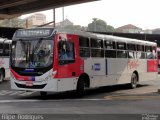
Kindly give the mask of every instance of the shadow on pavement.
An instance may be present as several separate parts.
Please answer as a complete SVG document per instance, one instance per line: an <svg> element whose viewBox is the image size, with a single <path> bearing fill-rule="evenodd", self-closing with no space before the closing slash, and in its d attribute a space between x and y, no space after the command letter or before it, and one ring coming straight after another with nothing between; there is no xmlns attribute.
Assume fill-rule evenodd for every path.
<svg viewBox="0 0 160 120"><path fill-rule="evenodd" d="M75 99L79 98L83 99L90 98L94 98L98 99L99 97L99 99L103 98L104 94L109 94L107 95L114 94L111 92L115 92L121 90L130 90L129 86L127 85L117 85L113 86L109 86L103 87L92 89L90 89L86 90L83 97L77 97L74 91L65 92L55 93L48 93L46 97L45 95L45 98L41 97L40 93L38 92L37 92L32 95L25 96L21 97L23 96L18 96L19 99L39 99L42 100L40 99L44 100L42 99L47 100L54 100L69 99ZM139 88L148 86L150 85L138 85L137 87Z"/></svg>
<svg viewBox="0 0 160 120"><path fill-rule="evenodd" d="M9 80L5 80L1 82L0 85L0 90L10 90L11 89L10 85L10 81Z"/></svg>

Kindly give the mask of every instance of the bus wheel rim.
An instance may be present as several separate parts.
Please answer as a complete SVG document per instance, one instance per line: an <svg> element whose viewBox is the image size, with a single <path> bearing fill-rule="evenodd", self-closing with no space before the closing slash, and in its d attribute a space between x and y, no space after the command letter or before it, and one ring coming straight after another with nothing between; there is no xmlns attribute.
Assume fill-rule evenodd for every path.
<svg viewBox="0 0 160 120"><path fill-rule="evenodd" d="M132 86L135 87L137 86L137 76L134 74L133 73L132 80Z"/></svg>

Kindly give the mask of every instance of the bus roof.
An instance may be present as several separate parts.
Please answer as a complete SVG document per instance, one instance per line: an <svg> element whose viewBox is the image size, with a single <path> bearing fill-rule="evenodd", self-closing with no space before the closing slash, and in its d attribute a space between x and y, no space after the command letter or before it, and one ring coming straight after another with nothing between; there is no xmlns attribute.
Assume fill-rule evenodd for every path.
<svg viewBox="0 0 160 120"><path fill-rule="evenodd" d="M3 42L7 43L11 43L12 41L12 40L5 38L0 38L0 43L5 43Z"/></svg>
<svg viewBox="0 0 160 120"><path fill-rule="evenodd" d="M34 34L37 29L37 31L40 30L50 30L50 32L47 32L49 34L46 34L46 32L44 32L45 34L43 35L49 35L48 36L50 35L54 33L54 32L68 34L80 35L80 36L99 39L106 40L114 41L119 42L124 42L134 44L152 45L155 46L157 45L157 43L148 41L146 41L135 39L120 37L110 35L106 35L94 33L82 31L74 30L63 29L51 28L43 27L45 28L38 28L24 29L20 29L16 31L18 33L19 31L19 34L17 34L17 37L22 35L22 33L25 35L26 35L27 32L25 34L25 32L21 32L21 31L34 31ZM32 37L33 37L32 34L30 34L31 36ZM23 36L26 37L27 37L27 36ZM35 37L37 37L36 35ZM29 33L31 32L28 32Z"/></svg>
<svg viewBox="0 0 160 120"><path fill-rule="evenodd" d="M151 45L156 46L157 44L158 43L148 41L138 40L140 39L135 39L120 37L110 35L106 35L94 33L81 31L73 30L61 29L57 29L55 30L59 33L72 34L83 36L83 37L96 38L104 40L107 40L119 42L124 42L133 44L137 43L135 44Z"/></svg>

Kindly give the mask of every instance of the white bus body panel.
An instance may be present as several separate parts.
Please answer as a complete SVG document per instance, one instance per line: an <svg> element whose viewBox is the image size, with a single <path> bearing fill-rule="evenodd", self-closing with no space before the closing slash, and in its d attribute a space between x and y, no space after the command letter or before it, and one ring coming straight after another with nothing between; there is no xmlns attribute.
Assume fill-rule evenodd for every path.
<svg viewBox="0 0 160 120"><path fill-rule="evenodd" d="M58 82L57 86L58 90L56 90L60 92L61 91L65 91L76 90L77 84L77 82L78 78L65 78L63 79L58 79L58 80L57 84Z"/></svg>
<svg viewBox="0 0 160 120"><path fill-rule="evenodd" d="M4 58L0 58L0 69L4 69L5 71L5 79L9 80L10 75L9 64L9 57L2 57Z"/></svg>
<svg viewBox="0 0 160 120"><path fill-rule="evenodd" d="M151 80L155 80L157 77L157 72L147 72L147 60L139 59L115 58L110 58L106 59L102 58L101 59L97 58L90 58L84 60L84 72L88 74L90 78L90 86L91 88L96 87L112 85L121 84L131 83L131 77L134 71L135 73L135 70L138 74L139 81L137 82L142 82ZM94 68L95 67L97 68Z"/></svg>

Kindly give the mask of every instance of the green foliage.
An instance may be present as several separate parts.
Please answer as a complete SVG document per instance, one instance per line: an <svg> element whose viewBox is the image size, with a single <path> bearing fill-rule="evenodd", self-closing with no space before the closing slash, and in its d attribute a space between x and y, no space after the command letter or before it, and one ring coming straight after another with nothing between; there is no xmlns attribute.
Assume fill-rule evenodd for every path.
<svg viewBox="0 0 160 120"><path fill-rule="evenodd" d="M107 25L106 33L107 32L115 32L115 28L113 26L109 25Z"/></svg>
<svg viewBox="0 0 160 120"><path fill-rule="evenodd" d="M0 23L0 27L24 27L25 23L24 20L23 20L19 18L11 18L13 19L9 19L1 20Z"/></svg>
<svg viewBox="0 0 160 120"><path fill-rule="evenodd" d="M89 23L88 25L88 29L86 30L90 31L103 32L114 32L115 31L114 27L110 26L112 25L106 25L108 24L104 21L100 19L94 18L93 19L92 23Z"/></svg>
<svg viewBox="0 0 160 120"><path fill-rule="evenodd" d="M72 30L78 30L85 31L86 29L87 28L79 25L66 25L68 26L64 26L64 28Z"/></svg>

